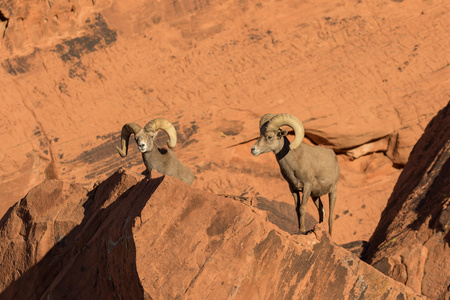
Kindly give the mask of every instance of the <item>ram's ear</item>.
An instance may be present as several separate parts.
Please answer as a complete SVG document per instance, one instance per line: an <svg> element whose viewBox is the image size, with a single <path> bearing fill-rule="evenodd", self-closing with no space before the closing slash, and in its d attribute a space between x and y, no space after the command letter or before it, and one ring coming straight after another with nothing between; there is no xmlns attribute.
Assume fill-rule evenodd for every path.
<svg viewBox="0 0 450 300"><path fill-rule="evenodd" d="M277 138L281 138L282 137L287 136L288 132L287 130L279 130L277 133Z"/></svg>

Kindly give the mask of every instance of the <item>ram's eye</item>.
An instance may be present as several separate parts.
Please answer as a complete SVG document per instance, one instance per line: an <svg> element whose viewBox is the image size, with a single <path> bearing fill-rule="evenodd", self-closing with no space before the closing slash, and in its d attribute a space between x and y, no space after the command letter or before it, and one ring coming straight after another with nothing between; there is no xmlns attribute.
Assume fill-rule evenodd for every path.
<svg viewBox="0 0 450 300"><path fill-rule="evenodd" d="M267 136L266 139L268 140L272 140L273 138L273 136Z"/></svg>

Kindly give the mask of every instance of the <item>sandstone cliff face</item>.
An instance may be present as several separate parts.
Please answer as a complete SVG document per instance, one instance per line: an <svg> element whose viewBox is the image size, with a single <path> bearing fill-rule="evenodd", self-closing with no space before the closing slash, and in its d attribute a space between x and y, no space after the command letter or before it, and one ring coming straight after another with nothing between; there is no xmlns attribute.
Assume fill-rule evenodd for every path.
<svg viewBox="0 0 450 300"><path fill-rule="evenodd" d="M265 199L244 200L218 196L192 188L171 177L144 178L139 181L133 176L120 170L88 192L78 186L65 184L57 180L48 181L36 187L7 213L0 223L0 255L2 259L0 270L3 280L0 287L0 299L59 299L66 298L89 299L223 299L227 298L244 299L345 299L418 299L422 297L402 284L382 274L330 240L324 226L316 226L314 233L304 236L290 235L284 227L270 222L279 212Z"/></svg>
<svg viewBox="0 0 450 300"><path fill-rule="evenodd" d="M54 246L67 240L66 235L82 222L84 210L82 206L87 191L79 185L70 185L56 180L52 180L38 186L31 190L28 195L8 211L0 221L0 238L1 276L0 289L3 290L15 280L19 280L25 273L43 259ZM39 286L41 281L34 281L33 285ZM54 249L53 253L59 251Z"/></svg>
<svg viewBox="0 0 450 300"><path fill-rule="evenodd" d="M85 1L36 1L0 0L0 96L2 104L0 115L1 164L0 171L0 216L34 186L48 179L57 179L90 187L96 181L105 179L121 166L139 172L143 170L139 154L133 148L128 159L120 160L115 152L121 126L130 121L142 124L156 117L164 117L174 122L179 134L178 156L196 173L195 187L217 193L262 197L291 203L292 199L272 157L253 158L249 152L250 144L246 143L227 148L258 136L258 118L265 113L291 112L304 121L308 138L355 158L367 153L380 152L351 162L341 155L343 173L337 207L336 238L349 242L354 236L346 236L345 228L355 228L355 236L367 239L376 225L368 216L379 216L399 173L391 164L404 165L410 151L429 121L448 101L450 70L448 60L450 18L448 1L341 1L337 3L326 1L300 2L292 0L278 1L119 1L107 0Z"/></svg>
<svg viewBox="0 0 450 300"><path fill-rule="evenodd" d="M432 299L448 299L450 295L450 183L450 103L436 115L427 127L423 135L414 148L408 162L399 178L386 208L383 212L380 222L371 239L368 255L368 259L377 269Z"/></svg>

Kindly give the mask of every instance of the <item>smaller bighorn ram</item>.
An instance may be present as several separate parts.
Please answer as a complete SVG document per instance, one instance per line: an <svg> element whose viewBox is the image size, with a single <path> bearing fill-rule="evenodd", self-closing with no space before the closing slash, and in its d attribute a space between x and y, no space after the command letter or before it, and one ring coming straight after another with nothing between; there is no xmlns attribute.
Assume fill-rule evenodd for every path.
<svg viewBox="0 0 450 300"><path fill-rule="evenodd" d="M288 183L295 202L300 234L306 234L305 223L305 216L307 200L311 197L319 212L319 222L323 222L325 213L323 207L320 197L328 193L329 200L329 231L331 236L334 216L333 212L337 196L337 186L340 170L337 158L333 150L318 146L313 146L302 143L305 133L302 123L294 116L290 114L283 113L278 115L266 114L260 119L260 136L250 151L255 156L272 151L275 155L283 177ZM294 129L295 137L292 143L288 140L286 136L288 132L279 128L286 125ZM299 192L303 192L301 202Z"/></svg>
<svg viewBox="0 0 450 300"><path fill-rule="evenodd" d="M166 119L159 118L151 121L143 128L135 123L128 123L123 126L121 133L121 148L117 147L118 152L122 157L126 157L127 155L130 134L134 134L135 140L142 155L144 163L150 173L153 168L160 173L175 177L184 182L191 185L194 179L192 171L178 160L175 154L171 149L159 148L154 141L157 135L157 131L161 129L165 131L169 138L167 142L169 148L174 148L177 141L177 135L174 126Z"/></svg>

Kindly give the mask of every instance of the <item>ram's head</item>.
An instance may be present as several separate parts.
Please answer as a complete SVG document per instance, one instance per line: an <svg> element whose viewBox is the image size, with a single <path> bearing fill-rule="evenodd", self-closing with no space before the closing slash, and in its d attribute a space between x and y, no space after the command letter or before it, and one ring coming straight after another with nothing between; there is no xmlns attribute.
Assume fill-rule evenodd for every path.
<svg viewBox="0 0 450 300"><path fill-rule="evenodd" d="M270 114L266 114L261 118L259 123L260 131L260 136L252 148L251 151L254 156L257 156L261 154L281 149L283 138L289 133L285 130L281 130L281 126L286 125L294 129L295 135L294 141L289 145L290 149L294 149L298 147L304 138L304 128L302 124L295 116L285 113L276 115Z"/></svg>
<svg viewBox="0 0 450 300"><path fill-rule="evenodd" d="M128 149L129 138L131 134L134 134L135 140L140 152L144 153L152 151L154 146L154 139L156 138L158 130L161 129L165 131L169 138L167 144L169 148L174 148L177 142L177 138L176 131L173 125L167 120L162 118L158 118L151 121L143 128L139 125L135 123L129 123L125 124L122 128L121 137L121 148L116 147L119 153L122 157L126 157Z"/></svg>

